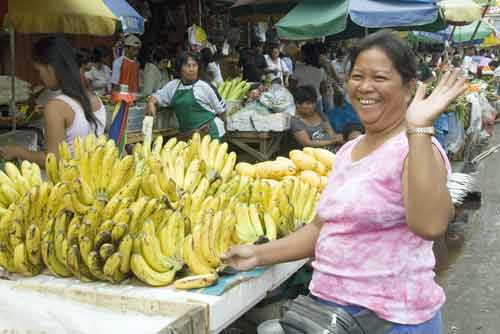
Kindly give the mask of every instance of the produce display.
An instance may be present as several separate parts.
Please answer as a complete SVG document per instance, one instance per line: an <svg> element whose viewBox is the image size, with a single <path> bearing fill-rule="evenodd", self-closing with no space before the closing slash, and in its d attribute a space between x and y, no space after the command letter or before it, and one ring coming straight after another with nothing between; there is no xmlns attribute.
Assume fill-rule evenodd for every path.
<svg viewBox="0 0 500 334"><path fill-rule="evenodd" d="M217 89L222 98L226 101L241 101L246 95L251 88L251 84L246 81L238 77L238 78L223 82L223 83L217 86Z"/></svg>
<svg viewBox="0 0 500 334"><path fill-rule="evenodd" d="M314 148L290 153L291 160L281 157L274 161L255 165L256 175L246 175L240 171L242 164L236 165L237 154L228 151L228 144L195 134L189 142L177 141L174 137L165 143L158 136L152 145L137 144L132 154L120 159L114 142L104 137L75 138L73 155L65 142L59 146L59 160L50 152L46 158L47 182L42 181L40 170L36 164L24 161L20 169L8 162L0 176L0 265L8 271L26 276L35 276L47 268L52 275L59 277L76 277L84 282L100 280L119 283L134 276L150 286L165 286L176 280L174 286L180 289L204 287L215 283L221 268L225 266L220 256L232 245L264 242L284 236L313 220L322 180L323 175L331 168L330 156ZM278 179L276 170L282 167L290 171Z"/></svg>

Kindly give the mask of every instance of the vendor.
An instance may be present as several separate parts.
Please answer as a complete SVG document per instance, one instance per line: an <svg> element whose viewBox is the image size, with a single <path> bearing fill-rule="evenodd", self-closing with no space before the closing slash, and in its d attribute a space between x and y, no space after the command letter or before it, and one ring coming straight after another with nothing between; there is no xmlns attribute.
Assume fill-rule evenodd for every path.
<svg viewBox="0 0 500 334"><path fill-rule="evenodd" d="M99 47L93 50L93 64L90 70L85 73L86 78L90 81L90 85L95 92L101 95L105 95L106 93L110 92L111 88L111 69L104 63L104 59L106 56L106 49L102 47Z"/></svg>
<svg viewBox="0 0 500 334"><path fill-rule="evenodd" d="M129 93L135 93L139 92L139 64L136 58L141 48L142 44L139 38L133 35L128 35L124 40L125 51L124 55L115 59L113 63L111 81L114 90L118 90L120 85L127 85Z"/></svg>
<svg viewBox="0 0 500 334"><path fill-rule="evenodd" d="M271 81L279 80L281 84L288 86L288 77L291 71L282 60L280 56L280 51L278 45L274 45L270 47L270 55L264 55L266 63L266 67L265 71L270 77Z"/></svg>
<svg viewBox="0 0 500 334"><path fill-rule="evenodd" d="M291 125L291 131L294 137L299 144L304 147L320 147L330 149L334 149L336 145L344 143L343 136L335 133L330 124L327 117L322 113L316 111L317 96L314 87L310 86L301 86L296 89L294 95L296 106L296 115L292 118Z"/></svg>
<svg viewBox="0 0 500 334"><path fill-rule="evenodd" d="M0 154L8 160L16 159L33 161L43 168L45 164L45 157L47 152L53 152L58 158L58 145L64 141L69 145L71 153L73 153L73 140L77 137L83 138L89 134L103 135L106 115L105 109L99 98L84 88L83 84L80 78L80 72L75 53L72 47L65 39L58 37L49 37L40 40L34 45L33 54L35 66L45 87L52 91L59 91L59 94L51 98L45 106L43 111L45 140L45 151L35 152L19 146L10 146L1 149Z"/></svg>
<svg viewBox="0 0 500 334"><path fill-rule="evenodd" d="M148 60L145 65L144 71L144 75L143 92L144 96L148 96L161 88L169 81L168 74L168 69L169 61L166 56L163 50L156 48L151 53Z"/></svg>
<svg viewBox="0 0 500 334"><path fill-rule="evenodd" d="M203 80L199 80L199 60L193 53L181 53L176 60L176 73L180 78L169 82L161 89L147 98L148 113L156 116L157 109L155 105L168 106L173 110L179 122L181 132L197 131L204 132L208 130L208 134L213 138L218 138L224 135L224 124L219 116L223 116L225 109L225 104L222 98L220 98L213 87Z"/></svg>

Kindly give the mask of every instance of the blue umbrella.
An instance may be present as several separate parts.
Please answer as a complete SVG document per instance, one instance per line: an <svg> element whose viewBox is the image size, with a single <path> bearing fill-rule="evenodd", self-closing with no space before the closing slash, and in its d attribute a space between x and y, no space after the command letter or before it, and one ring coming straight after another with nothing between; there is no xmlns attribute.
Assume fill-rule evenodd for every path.
<svg viewBox="0 0 500 334"><path fill-rule="evenodd" d="M116 17L120 20L122 25L122 29L125 34L144 34L144 19L133 7L128 4L126 0L102 0L105 4Z"/></svg>
<svg viewBox="0 0 500 334"><path fill-rule="evenodd" d="M429 29L426 27L439 21L439 12L435 0L339 0L335 1L329 0L303 0L276 24L279 36L284 39L296 40L317 38L325 36L334 36L339 38L342 33L347 38L362 34L365 28L376 29L393 27L402 30Z"/></svg>

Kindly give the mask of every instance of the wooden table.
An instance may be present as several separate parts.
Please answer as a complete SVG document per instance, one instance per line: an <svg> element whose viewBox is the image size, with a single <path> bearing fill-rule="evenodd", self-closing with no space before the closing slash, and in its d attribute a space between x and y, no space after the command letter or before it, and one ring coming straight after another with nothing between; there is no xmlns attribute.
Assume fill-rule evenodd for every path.
<svg viewBox="0 0 500 334"><path fill-rule="evenodd" d="M244 131L229 131L224 135L225 140L241 149L260 161L266 161L271 159L279 150L286 132L266 132Z"/></svg>
<svg viewBox="0 0 500 334"><path fill-rule="evenodd" d="M176 129L154 129L153 132L153 138L160 135L167 138L173 137L177 135L178 135L179 131ZM133 144L144 141L144 136L142 132L143 131L137 131L133 132L127 133L127 139L126 143L129 144Z"/></svg>

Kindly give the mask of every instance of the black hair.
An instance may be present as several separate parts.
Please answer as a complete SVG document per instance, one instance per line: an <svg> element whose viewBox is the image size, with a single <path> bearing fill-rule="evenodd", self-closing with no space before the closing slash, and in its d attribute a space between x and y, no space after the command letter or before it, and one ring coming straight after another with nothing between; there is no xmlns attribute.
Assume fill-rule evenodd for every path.
<svg viewBox="0 0 500 334"><path fill-rule="evenodd" d="M98 46L100 47L96 47L93 51L93 61L98 63L102 62L104 58L108 56L110 53L110 49L104 46Z"/></svg>
<svg viewBox="0 0 500 334"><path fill-rule="evenodd" d="M319 63L320 55L320 49L318 44L308 43L306 43L306 44L302 46L302 52L303 60L306 65L310 65L315 67L320 68L320 61Z"/></svg>
<svg viewBox="0 0 500 334"><path fill-rule="evenodd" d="M384 29L369 35L360 40L356 46L352 48L349 57L351 65L349 72L350 75L357 59L362 52L371 49L381 49L391 61L393 66L400 75L404 84L408 83L412 80L416 79L417 75L417 64L415 55L409 44L393 33L392 31Z"/></svg>
<svg viewBox="0 0 500 334"><path fill-rule="evenodd" d="M190 58L197 62L198 66L200 66L200 62L199 57L195 53L189 52L181 52L177 57L175 63L175 68L176 74L180 79L181 74L181 70L184 65L187 64L189 58Z"/></svg>
<svg viewBox="0 0 500 334"><path fill-rule="evenodd" d="M301 104L307 102L311 102L316 103L317 99L317 94L315 88L310 85L303 85L305 86L300 86L296 88L293 94L295 101L296 104Z"/></svg>
<svg viewBox="0 0 500 334"><path fill-rule="evenodd" d="M52 66L54 70L59 89L66 95L74 99L79 102L84 112L84 116L89 123L94 126L94 130L97 136L98 121L92 109L90 100L84 87L80 75L80 71L74 50L65 38L58 37L47 37L40 40L34 44L32 52L34 62L40 64Z"/></svg>
<svg viewBox="0 0 500 334"><path fill-rule="evenodd" d="M76 50L76 56L77 62L79 66L80 67L85 64L87 64L91 62L93 57L90 50L85 48L81 48Z"/></svg>
<svg viewBox="0 0 500 334"><path fill-rule="evenodd" d="M210 48L203 48L200 53L201 57L201 63L205 66L214 61L214 56Z"/></svg>

